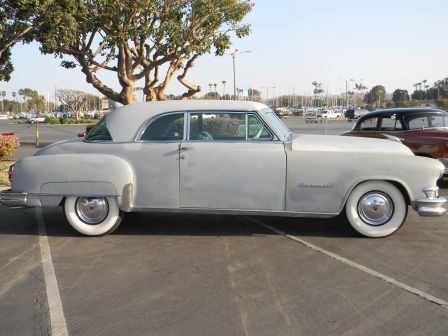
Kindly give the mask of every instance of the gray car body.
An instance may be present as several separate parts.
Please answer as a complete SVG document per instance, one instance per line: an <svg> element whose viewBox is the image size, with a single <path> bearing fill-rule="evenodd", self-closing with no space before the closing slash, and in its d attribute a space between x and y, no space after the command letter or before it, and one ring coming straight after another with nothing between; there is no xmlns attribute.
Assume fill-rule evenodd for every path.
<svg viewBox="0 0 448 336"><path fill-rule="evenodd" d="M66 196L116 196L121 210L128 212L139 211L226 213L236 214L245 213L290 216L331 217L340 214L351 191L360 183L371 180L385 180L396 184L405 195L409 204L413 205L417 199L425 197L423 188L434 187L443 170L443 165L435 160L416 156L406 147L396 142L376 139L329 136L283 134L265 115L271 111L264 104L250 102L219 101L173 101L136 104L122 107L110 113L107 118L107 126L114 141L87 142L80 139L68 140L45 147L31 157L20 160L15 164L12 191L27 193L26 206L58 206ZM140 141L139 136L147 125L164 113L183 112L187 121L189 113L202 111L213 112L240 112L255 113L275 136L270 140L220 141L188 140L188 121L185 126L185 137L183 141L152 142Z"/></svg>

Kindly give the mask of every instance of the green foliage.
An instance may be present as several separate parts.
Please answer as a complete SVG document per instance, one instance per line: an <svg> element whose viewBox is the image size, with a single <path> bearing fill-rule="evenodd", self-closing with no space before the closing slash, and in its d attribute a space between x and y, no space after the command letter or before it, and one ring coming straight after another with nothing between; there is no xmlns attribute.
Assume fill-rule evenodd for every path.
<svg viewBox="0 0 448 336"><path fill-rule="evenodd" d="M8 173L10 166L15 162L9 161L0 161L0 186L10 186L10 182L8 178Z"/></svg>
<svg viewBox="0 0 448 336"><path fill-rule="evenodd" d="M232 119L226 118L219 117L215 118L211 118L203 119L203 128L209 132L214 136L238 136L240 132L240 123L238 119ZM191 133L194 134L199 132L199 124L198 119L192 119L191 122Z"/></svg>
<svg viewBox="0 0 448 336"><path fill-rule="evenodd" d="M7 160L14 152L16 150L20 147L20 143L18 137L14 135L0 135L0 161L5 160Z"/></svg>
<svg viewBox="0 0 448 336"><path fill-rule="evenodd" d="M388 108L392 108L396 107L395 103L392 101L387 101L386 104L386 106L384 107Z"/></svg>
<svg viewBox="0 0 448 336"><path fill-rule="evenodd" d="M28 43L35 39L37 30L42 25L43 21L50 17L62 17L66 15L68 9L59 6L59 11L53 6L57 3L67 2L64 0L0 0L0 81L9 81L14 68L11 62L11 50L14 45L19 42ZM76 0L67 0L70 2L76 2Z"/></svg>
<svg viewBox="0 0 448 336"><path fill-rule="evenodd" d="M448 99L440 99L438 102L438 104L439 108L446 109L448 109Z"/></svg>
<svg viewBox="0 0 448 336"><path fill-rule="evenodd" d="M365 98L368 105L372 105L378 107L382 106L383 103L384 105L386 94L386 90L384 86L380 85L376 85L367 93L366 94Z"/></svg>
<svg viewBox="0 0 448 336"><path fill-rule="evenodd" d="M392 99L396 107L400 107L407 101L409 101L409 95L407 90L397 89L393 92Z"/></svg>
<svg viewBox="0 0 448 336"><path fill-rule="evenodd" d="M253 7L249 0L180 0L176 1L164 0L62 0L52 3L52 12L46 14L36 32L36 38L41 44L41 50L45 53L52 53L59 57L70 56L77 62L63 61L62 66L69 68L79 65L86 76L86 80L110 99L126 104L135 102L134 83L143 78L145 82L144 92L152 99L165 99L164 90L176 72L183 71L177 78L189 91L187 97L199 91L200 87L191 85L185 81L184 77L197 58L207 53L222 55L231 47L231 33L240 38L249 34L250 30L249 25L240 23ZM122 89L119 93L102 82L96 74L101 70L115 73ZM62 10L65 14L59 15Z"/></svg>

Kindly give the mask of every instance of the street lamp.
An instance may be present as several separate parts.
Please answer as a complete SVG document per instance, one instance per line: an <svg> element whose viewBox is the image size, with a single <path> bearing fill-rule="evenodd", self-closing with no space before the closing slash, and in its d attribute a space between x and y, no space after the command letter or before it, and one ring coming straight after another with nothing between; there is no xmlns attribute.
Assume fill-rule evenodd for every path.
<svg viewBox="0 0 448 336"><path fill-rule="evenodd" d="M234 96L234 100L236 100L236 74L235 59L237 56L243 53L249 53L253 52L251 50L239 51L238 49L234 49L236 50L232 53L231 54L233 61L233 76Z"/></svg>

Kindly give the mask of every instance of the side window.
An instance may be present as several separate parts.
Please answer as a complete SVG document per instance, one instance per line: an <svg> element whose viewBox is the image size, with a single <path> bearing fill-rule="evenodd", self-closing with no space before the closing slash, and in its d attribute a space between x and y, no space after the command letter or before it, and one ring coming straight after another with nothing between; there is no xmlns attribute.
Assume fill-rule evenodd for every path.
<svg viewBox="0 0 448 336"><path fill-rule="evenodd" d="M408 123L409 129L418 129L425 128L429 127L428 120L429 119L425 116L418 116L412 119L408 119Z"/></svg>
<svg viewBox="0 0 448 336"><path fill-rule="evenodd" d="M389 117L382 117L380 130L383 131L401 131L403 128L401 122L396 116L397 115L393 115Z"/></svg>
<svg viewBox="0 0 448 336"><path fill-rule="evenodd" d="M377 129L378 118L374 117L375 118L368 118L362 121L359 126L359 130L362 131L376 131Z"/></svg>
<svg viewBox="0 0 448 336"><path fill-rule="evenodd" d="M272 135L270 133L266 128L258 119L255 115L249 113L248 118L248 139L260 139L264 140L268 139L268 140L272 139Z"/></svg>
<svg viewBox="0 0 448 336"><path fill-rule="evenodd" d="M246 132L245 113L214 113L191 113L190 118L190 140L206 140L210 141L215 140L246 140Z"/></svg>
<svg viewBox="0 0 448 336"><path fill-rule="evenodd" d="M150 123L141 136L139 140L148 141L174 141L183 139L184 131L184 113L176 113L163 116Z"/></svg>
<svg viewBox="0 0 448 336"><path fill-rule="evenodd" d="M434 115L429 117L430 121L430 127L444 127L448 126L447 119L447 118L442 115Z"/></svg>

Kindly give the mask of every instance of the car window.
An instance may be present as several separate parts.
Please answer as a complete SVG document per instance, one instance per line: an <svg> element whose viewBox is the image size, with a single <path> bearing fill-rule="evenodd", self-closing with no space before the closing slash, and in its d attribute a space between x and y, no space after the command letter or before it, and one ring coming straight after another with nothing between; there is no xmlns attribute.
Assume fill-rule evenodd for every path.
<svg viewBox="0 0 448 336"><path fill-rule="evenodd" d="M402 124L400 120L396 115L393 115L389 117L382 117L381 120L381 125L380 130L383 131L400 131L403 129Z"/></svg>
<svg viewBox="0 0 448 336"><path fill-rule="evenodd" d="M107 116L105 116L89 131L85 138L86 141L110 141L113 139L112 138L107 127L107 123L106 121Z"/></svg>
<svg viewBox="0 0 448 336"><path fill-rule="evenodd" d="M176 113L163 116L150 123L141 136L140 140L147 141L174 141L183 140L184 132L184 113Z"/></svg>
<svg viewBox="0 0 448 336"><path fill-rule="evenodd" d="M448 125L448 119L446 116L440 115L431 115L433 116L429 116L429 121L430 127L447 127Z"/></svg>
<svg viewBox="0 0 448 336"><path fill-rule="evenodd" d="M408 117L407 123L408 121L408 128L412 130L413 129L418 129L425 128L429 127L428 119L427 116L423 116L419 115L421 116L417 116L409 118Z"/></svg>
<svg viewBox="0 0 448 336"><path fill-rule="evenodd" d="M269 109L265 109L261 111L264 112L265 120L266 118L271 127L272 126L274 131L281 135L286 139L290 139L292 137L292 133L278 117Z"/></svg>
<svg viewBox="0 0 448 336"><path fill-rule="evenodd" d="M255 139L268 140L272 139L272 136L265 126L265 125L261 123L259 119L254 115L249 113L248 118L248 139Z"/></svg>
<svg viewBox="0 0 448 336"><path fill-rule="evenodd" d="M190 113L190 140L204 140L208 141L217 140L246 140L246 130L245 113L217 113L212 112L208 113Z"/></svg>
<svg viewBox="0 0 448 336"><path fill-rule="evenodd" d="M362 131L376 131L377 129L378 118L376 117L371 117L373 118L368 118L361 121L359 125L359 130Z"/></svg>

